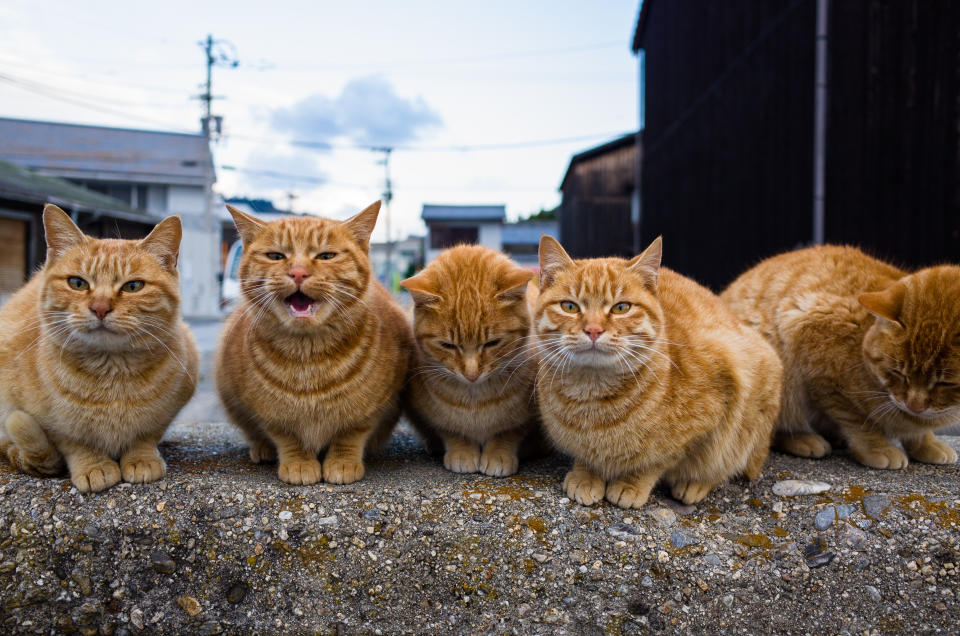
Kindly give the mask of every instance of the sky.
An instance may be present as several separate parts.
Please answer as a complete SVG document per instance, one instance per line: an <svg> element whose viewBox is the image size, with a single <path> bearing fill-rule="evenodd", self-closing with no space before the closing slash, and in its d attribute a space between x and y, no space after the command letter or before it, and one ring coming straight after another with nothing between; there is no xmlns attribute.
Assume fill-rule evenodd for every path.
<svg viewBox="0 0 960 636"><path fill-rule="evenodd" d="M205 58L199 42L212 33L224 61L213 68L213 114L223 115L224 135L213 147L220 194L272 199L278 207L343 219L365 207L384 193L383 154L369 148L389 146L393 198L390 208L392 238L424 232L420 216L423 203L505 204L511 220L560 204L559 186L571 155L638 128L637 61L630 49L639 0L434 2L217 2L48 1L4 0L0 5L0 116L197 133L203 105L196 99L205 78ZM386 223L381 218L373 240L386 239Z"/></svg>

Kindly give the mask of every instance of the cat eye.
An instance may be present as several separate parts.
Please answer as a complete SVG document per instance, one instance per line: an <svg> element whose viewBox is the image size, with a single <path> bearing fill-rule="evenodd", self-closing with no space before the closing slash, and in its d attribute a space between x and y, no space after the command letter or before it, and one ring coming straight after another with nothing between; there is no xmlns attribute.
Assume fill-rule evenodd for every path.
<svg viewBox="0 0 960 636"><path fill-rule="evenodd" d="M332 252L324 252L319 254L316 258L322 260L328 260L333 259L336 255L336 253Z"/></svg>
<svg viewBox="0 0 960 636"><path fill-rule="evenodd" d="M133 280L127 282L122 285L121 290L124 292L136 292L140 290L144 287L144 281L140 280Z"/></svg>
<svg viewBox="0 0 960 636"><path fill-rule="evenodd" d="M623 314L627 312L630 308L632 306L631 303L625 302L620 302L611 307L610 313L615 314Z"/></svg>
<svg viewBox="0 0 960 636"><path fill-rule="evenodd" d="M457 345L447 342L440 342L440 344L443 348L452 350L457 349Z"/></svg>
<svg viewBox="0 0 960 636"><path fill-rule="evenodd" d="M284 254L277 252L269 252L265 255L271 260L277 261L286 259Z"/></svg>
<svg viewBox="0 0 960 636"><path fill-rule="evenodd" d="M579 313L580 307L575 303L571 301L563 301L559 304L563 310L568 313Z"/></svg>
<svg viewBox="0 0 960 636"><path fill-rule="evenodd" d="M495 346L501 342L501 339L494 339L487 342L482 346L487 347L491 347Z"/></svg>
<svg viewBox="0 0 960 636"><path fill-rule="evenodd" d="M68 277L67 282L72 289L80 291L84 291L89 289L89 283L82 278L73 276L75 277Z"/></svg>
<svg viewBox="0 0 960 636"><path fill-rule="evenodd" d="M934 387L937 388L947 389L951 388L955 388L958 386L956 382L943 381L935 383Z"/></svg>

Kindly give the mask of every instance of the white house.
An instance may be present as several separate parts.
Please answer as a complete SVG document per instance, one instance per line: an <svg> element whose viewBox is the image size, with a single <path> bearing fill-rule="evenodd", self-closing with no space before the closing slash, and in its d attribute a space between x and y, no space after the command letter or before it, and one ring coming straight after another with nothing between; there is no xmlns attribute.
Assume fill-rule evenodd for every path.
<svg viewBox="0 0 960 636"><path fill-rule="evenodd" d="M219 315L219 225L212 212L212 185L216 179L212 157L206 138L200 135L0 118L0 159L28 168L38 174L59 177L97 192L103 193L156 217L180 214L183 225L180 265L183 315L193 317L213 317Z"/></svg>
<svg viewBox="0 0 960 636"><path fill-rule="evenodd" d="M506 215L504 205L441 205L423 204L422 218L427 226L426 248L426 263L430 262L445 249L461 243L480 244L499 251L502 246L502 228Z"/></svg>

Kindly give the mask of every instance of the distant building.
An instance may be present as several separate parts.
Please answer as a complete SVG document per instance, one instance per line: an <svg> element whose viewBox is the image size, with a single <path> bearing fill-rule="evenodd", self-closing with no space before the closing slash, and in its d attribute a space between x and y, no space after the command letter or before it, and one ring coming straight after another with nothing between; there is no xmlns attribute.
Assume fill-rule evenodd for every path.
<svg viewBox="0 0 960 636"><path fill-rule="evenodd" d="M557 221L522 221L517 223L505 224L502 229L502 251L519 265L527 268L538 269L539 265L538 251L541 236L547 234L559 240L559 230Z"/></svg>
<svg viewBox="0 0 960 636"><path fill-rule="evenodd" d="M122 201L86 189L62 179L39 175L23 167L0 160L0 305L29 278L45 261L45 243L42 224L42 208L47 203L56 204L69 214L85 233L100 237L135 238L145 236L161 218L144 211L132 208Z"/></svg>
<svg viewBox="0 0 960 636"><path fill-rule="evenodd" d="M130 209L158 219L175 214L180 215L183 225L180 259L182 311L187 316L219 316L218 250L219 228L211 209L212 187L215 177L212 158L206 138L201 135L115 128L0 118L0 158L43 175L58 177L120 201Z"/></svg>
<svg viewBox="0 0 960 636"><path fill-rule="evenodd" d="M820 241L853 244L900 265L914 267L957 260L960 253L960 55L960 5L954 0L874 0L818 2L814 0L731 0L695 3L660 0L643 0L632 47L639 56L640 118L643 123L641 243L664 236L664 263L718 290L756 262L773 254Z"/></svg>
<svg viewBox="0 0 960 636"><path fill-rule="evenodd" d="M393 265L391 269L394 279L393 281L386 281L387 269L387 243L370 243L370 260L373 275L392 290L396 290L399 281L412 275L424 266L425 260L425 236L409 236L404 239L393 241L392 256Z"/></svg>
<svg viewBox="0 0 960 636"><path fill-rule="evenodd" d="M499 251L502 246L501 232L506 216L505 205L441 205L423 204L422 218L427 226L426 249L426 263L430 262L445 249L461 243L480 244Z"/></svg>
<svg viewBox="0 0 960 636"><path fill-rule="evenodd" d="M638 146L639 133L632 133L579 153L573 156L561 183L562 201L559 212L560 241L573 258L587 258L613 256L629 257L639 253L640 192L637 188Z"/></svg>

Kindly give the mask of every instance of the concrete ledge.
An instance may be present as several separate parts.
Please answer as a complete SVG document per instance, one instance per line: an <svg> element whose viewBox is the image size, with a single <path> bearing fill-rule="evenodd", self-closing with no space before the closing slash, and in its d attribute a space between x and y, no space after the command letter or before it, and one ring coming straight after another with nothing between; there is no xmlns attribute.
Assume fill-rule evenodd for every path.
<svg viewBox="0 0 960 636"><path fill-rule="evenodd" d="M122 485L95 496L80 496L66 480L43 480L0 471L0 621L3 633L74 632L91 634L168 633L410 633L627 634L659 631L769 633L955 632L960 621L960 468L913 464L900 472L869 471L841 455L817 462L774 454L758 482L725 485L697 507L682 507L658 489L645 510L629 512L606 505L586 509L563 498L559 485L569 462L554 457L523 466L523 474L505 479L450 474L425 455L407 430L400 430L382 457L370 463L366 479L350 486L289 487L276 480L275 468L250 465L241 440L227 424L178 424L171 429L162 447L170 471L163 481L145 486ZM772 494L777 479L819 479L833 486L826 494L787 498ZM959 450L960 439L947 438Z"/></svg>

